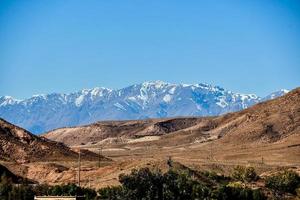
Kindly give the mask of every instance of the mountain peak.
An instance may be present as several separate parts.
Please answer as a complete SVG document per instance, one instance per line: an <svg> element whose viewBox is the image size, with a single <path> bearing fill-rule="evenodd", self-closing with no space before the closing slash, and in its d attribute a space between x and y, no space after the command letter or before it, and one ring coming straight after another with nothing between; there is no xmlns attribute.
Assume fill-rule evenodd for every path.
<svg viewBox="0 0 300 200"><path fill-rule="evenodd" d="M21 101L13 99L12 97L0 97L0 116L11 122L28 129L32 132L39 133L56 128L90 123L101 120L122 120L171 117L182 116L207 116L218 115L247 108L263 100L271 99L285 94L288 90L281 90L262 99L254 94L244 94L236 93L226 90L221 87L205 83L191 84L173 84L158 80L156 81L149 81L123 88L115 90L102 87L97 87L90 89L86 89L76 92L67 94L55 93L43 95L36 95L30 98Z"/></svg>
<svg viewBox="0 0 300 200"><path fill-rule="evenodd" d="M157 80L155 81L148 81L144 82L141 84L143 88L144 87L154 87L158 89L160 89L169 85L173 85L171 84L163 81Z"/></svg>
<svg viewBox="0 0 300 200"><path fill-rule="evenodd" d="M0 106L12 105L19 102L21 101L13 98L14 97L8 96L4 96L0 97Z"/></svg>
<svg viewBox="0 0 300 200"><path fill-rule="evenodd" d="M264 98L262 99L265 100L274 99L278 97L282 96L288 93L290 91L286 89L281 89L279 90L274 92L268 95Z"/></svg>

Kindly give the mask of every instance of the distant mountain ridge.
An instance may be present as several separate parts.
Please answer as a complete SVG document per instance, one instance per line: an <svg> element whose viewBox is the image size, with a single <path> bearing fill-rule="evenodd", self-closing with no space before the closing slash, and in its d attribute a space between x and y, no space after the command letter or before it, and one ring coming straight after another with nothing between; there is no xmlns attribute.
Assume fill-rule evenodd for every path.
<svg viewBox="0 0 300 200"><path fill-rule="evenodd" d="M263 98L253 94L245 94L235 93L217 86L213 86L208 84L173 84L160 81L153 81L133 85L120 89L113 90L108 88L98 87L91 89L86 89L73 93L67 94L55 93L44 95L36 95L28 99L22 100L17 100L11 97L6 96L0 97L0 117L29 130L34 133L41 133L56 128L86 124L102 120L124 120L186 116L212 116L242 110L259 102L271 99L286 94L289 90L282 90L273 93Z"/></svg>

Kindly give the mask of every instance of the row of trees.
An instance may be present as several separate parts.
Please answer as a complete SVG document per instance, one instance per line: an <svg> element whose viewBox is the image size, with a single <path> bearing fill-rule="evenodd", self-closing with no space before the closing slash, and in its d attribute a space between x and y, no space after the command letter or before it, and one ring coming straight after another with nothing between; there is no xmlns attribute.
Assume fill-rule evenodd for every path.
<svg viewBox="0 0 300 200"><path fill-rule="evenodd" d="M32 200L35 195L51 195L55 196L68 195L84 195L86 200L95 200L99 199L114 200L174 200L205 199L216 199L225 200L233 199L256 200L267 199L261 189L254 189L247 187L248 183L255 181L260 178L252 167L238 167L233 170L231 177L221 176L212 172L200 172L197 174L188 170L177 170L171 169L165 173L158 170L151 170L147 168L143 168L138 170L133 170L131 174L125 175L120 175L119 179L121 186L107 187L96 191L92 189L79 187L74 184L50 186L44 185L31 186L27 184L14 184L7 176L3 175L0 180L0 200ZM276 193L282 193L283 194L287 192L295 194L298 187L300 187L300 179L296 172L290 171L285 171L274 174L265 180L266 186Z"/></svg>
<svg viewBox="0 0 300 200"><path fill-rule="evenodd" d="M261 200L266 198L259 188L254 190L244 186L238 187L228 184L228 182L222 182L228 178L220 177L216 174L208 173L202 173L211 178L214 183L216 179L222 181L213 185L206 185L209 183L203 181L192 175L187 171L177 171L172 169L165 173L158 171L152 171L147 168L135 170L129 175L121 175L120 178L121 186L104 188L98 191L100 195L101 199L112 200L141 200L139 199L148 200L178 200L201 199L216 199L225 200L230 199Z"/></svg>

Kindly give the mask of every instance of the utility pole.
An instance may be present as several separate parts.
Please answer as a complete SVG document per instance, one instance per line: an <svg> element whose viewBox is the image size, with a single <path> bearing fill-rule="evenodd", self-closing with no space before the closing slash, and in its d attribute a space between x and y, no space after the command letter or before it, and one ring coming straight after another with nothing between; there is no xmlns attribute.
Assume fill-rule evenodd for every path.
<svg viewBox="0 0 300 200"><path fill-rule="evenodd" d="M100 169L101 165L100 166L101 163L102 149L102 145L98 150L98 166Z"/></svg>
<svg viewBox="0 0 300 200"><path fill-rule="evenodd" d="M210 159L212 162L213 158L212 147L212 141L210 144Z"/></svg>
<svg viewBox="0 0 300 200"><path fill-rule="evenodd" d="M78 162L78 185L80 188L80 174L81 168L80 170L81 166L81 149L79 148Z"/></svg>

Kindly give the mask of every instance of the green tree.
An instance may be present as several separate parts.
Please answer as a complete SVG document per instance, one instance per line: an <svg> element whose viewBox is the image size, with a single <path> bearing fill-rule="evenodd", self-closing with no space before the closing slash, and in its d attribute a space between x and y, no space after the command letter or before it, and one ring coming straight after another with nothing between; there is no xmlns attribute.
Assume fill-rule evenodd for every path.
<svg viewBox="0 0 300 200"><path fill-rule="evenodd" d="M99 189L98 192L100 196L101 199L106 200L119 200L124 199L124 198L126 195L124 191L124 188L121 186L115 186L111 187L108 187Z"/></svg>
<svg viewBox="0 0 300 200"><path fill-rule="evenodd" d="M7 200L11 198L10 195L11 197L11 192L13 185L12 187L12 183L11 179L8 178L5 172L4 172L1 177L0 180L0 199L3 200Z"/></svg>
<svg viewBox="0 0 300 200"><path fill-rule="evenodd" d="M299 175L295 172L290 170L285 170L282 172L280 172L272 176L267 177L266 180L266 187L267 187L276 191L277 192L289 192L295 194L296 192L296 188L300 186L300 179Z"/></svg>
<svg viewBox="0 0 300 200"><path fill-rule="evenodd" d="M246 167L240 166L236 166L233 170L232 177L236 180L244 182L248 182L255 181L258 179L258 175L256 173L254 168L252 167Z"/></svg>
<svg viewBox="0 0 300 200"><path fill-rule="evenodd" d="M152 200L158 199L162 199L163 179L162 173L158 170L153 172L148 168L143 168L139 170L133 170L131 174L130 175L126 175L122 174L119 178L120 181L124 188L127 193L127 197L130 199L154 199Z"/></svg>

